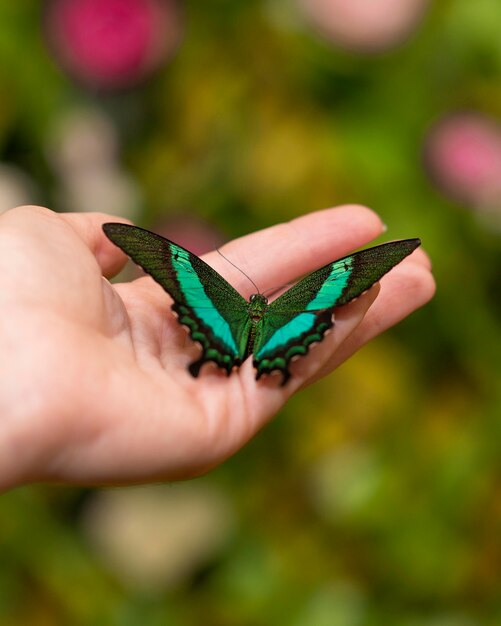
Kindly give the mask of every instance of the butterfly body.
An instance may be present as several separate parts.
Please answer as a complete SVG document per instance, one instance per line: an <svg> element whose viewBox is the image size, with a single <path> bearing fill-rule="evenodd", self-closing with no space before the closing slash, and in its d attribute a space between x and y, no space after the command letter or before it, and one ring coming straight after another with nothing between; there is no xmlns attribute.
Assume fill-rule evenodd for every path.
<svg viewBox="0 0 501 626"><path fill-rule="evenodd" d="M328 264L307 276L270 303L264 294L254 293L247 301L221 276L200 258L174 243L152 232L133 226L111 223L102 226L106 235L159 283L174 298L172 308L181 324L187 327L191 338L202 346L201 357L187 368L193 376L197 377L203 364L210 360L229 374L252 354L257 379L278 369L282 374L282 385L291 377L288 367L292 357L305 355L313 343L321 341L327 330L333 326L332 313L334 307L342 306L362 294L421 243L417 238L388 243L361 251Z"/></svg>

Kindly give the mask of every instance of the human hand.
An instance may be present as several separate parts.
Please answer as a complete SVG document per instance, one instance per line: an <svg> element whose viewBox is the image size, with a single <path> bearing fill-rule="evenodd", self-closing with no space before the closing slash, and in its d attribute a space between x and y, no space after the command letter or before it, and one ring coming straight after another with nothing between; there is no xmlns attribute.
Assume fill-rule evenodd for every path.
<svg viewBox="0 0 501 626"><path fill-rule="evenodd" d="M207 365L196 380L185 369L197 356L199 348L189 340L170 310L171 298L149 276L113 286L103 276L114 276L126 262L126 256L105 237L100 225L116 218L102 214L57 214L39 207L20 207L0 215L2 322L0 326L0 351L3 363L0 381L0 490L36 480L83 484L110 483L117 484L186 478L207 471L241 448L281 407L294 392L336 368L372 338L430 300L435 289L428 258L418 249L360 298L337 310L334 331L291 367L292 379L282 388L279 375L256 381L251 358L229 377ZM289 282L371 241L382 232L382 223L372 211L360 206L346 206L310 214L236 240L221 248L226 256L253 279L262 291ZM220 256L212 252L204 258L246 297L250 294L248 281Z"/></svg>

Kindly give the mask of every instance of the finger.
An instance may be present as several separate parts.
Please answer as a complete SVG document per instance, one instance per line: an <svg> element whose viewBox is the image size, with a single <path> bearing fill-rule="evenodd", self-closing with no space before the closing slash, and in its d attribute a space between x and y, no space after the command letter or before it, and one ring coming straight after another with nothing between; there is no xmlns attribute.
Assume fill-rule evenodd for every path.
<svg viewBox="0 0 501 626"><path fill-rule="evenodd" d="M103 319L103 293L106 301L106 287L102 291L103 279L101 273L115 271L126 261L126 256L107 241L100 225L110 217L102 214L70 214L62 215L43 207L35 206L21 206L3 213L0 217L1 248L8 253L3 256L2 277L4 283L3 300L18 304L28 304L32 309L33 303L49 305L53 311L63 311L66 316L72 316L76 319L101 323Z"/></svg>
<svg viewBox="0 0 501 626"><path fill-rule="evenodd" d="M237 239L224 246L221 250L228 259L252 278L261 292L274 287L282 285L349 253L380 235L384 227L378 215L366 207L356 205L347 205L311 213L292 220ZM226 278L246 297L255 290L251 283L218 254L214 251L203 258Z"/></svg>
<svg viewBox="0 0 501 626"><path fill-rule="evenodd" d="M103 224L109 221L130 224L131 222L127 219L109 215L104 213L92 212L94 213L67 213L58 215L61 219L71 226L79 238L83 240L85 244L90 250L96 259L104 276L111 277L115 275L125 266L128 257L115 245L107 238L102 229Z"/></svg>
<svg viewBox="0 0 501 626"><path fill-rule="evenodd" d="M380 281L381 292L363 320L350 336L346 338L323 366L308 383L312 383L332 371L349 358L364 345L372 339L394 325L425 304L432 298L435 292L435 283L432 275L428 268L427 256L414 254L397 266ZM345 306L336 311L336 319L341 320L345 314Z"/></svg>
<svg viewBox="0 0 501 626"><path fill-rule="evenodd" d="M128 223L128 220L100 213L72 213L60 214L41 206L20 206L3 213L0 217L3 228L22 233L25 238L31 234L40 245L47 240L40 237L40 227L50 228L51 237L48 241L48 245L54 246L55 236L71 247L71 233L67 232L68 226L92 253L105 275L112 275L121 269L127 260L126 255L109 241L102 230L102 224L108 220Z"/></svg>
<svg viewBox="0 0 501 626"><path fill-rule="evenodd" d="M432 264L430 259L428 255L422 247L418 248L410 255L403 261L407 263L411 262L419 264L430 271L432 268Z"/></svg>

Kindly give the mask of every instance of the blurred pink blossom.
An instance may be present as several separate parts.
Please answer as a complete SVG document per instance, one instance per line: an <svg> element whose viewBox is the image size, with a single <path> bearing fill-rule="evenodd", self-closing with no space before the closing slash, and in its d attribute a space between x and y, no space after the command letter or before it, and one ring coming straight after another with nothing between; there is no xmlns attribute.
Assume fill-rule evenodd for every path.
<svg viewBox="0 0 501 626"><path fill-rule="evenodd" d="M165 218L154 226L154 230L163 236L186 248L190 251L199 256L212 250L221 245L224 241L222 234L212 225L198 216L178 214Z"/></svg>
<svg viewBox="0 0 501 626"><path fill-rule="evenodd" d="M341 46L363 52L372 52L384 50L393 47L404 40L420 21L429 3L429 0L297 0L301 10L311 24L322 34Z"/></svg>
<svg viewBox="0 0 501 626"><path fill-rule="evenodd" d="M48 39L58 61L74 76L94 86L112 88L129 86L146 77L155 69L175 50L180 38L180 21L176 0L51 0L48 5L46 18Z"/></svg>
<svg viewBox="0 0 501 626"><path fill-rule="evenodd" d="M431 130L426 143L426 162L431 175L444 192L452 198L468 204L476 208L491 210L501 208L501 126L498 121L478 113L456 113L437 122Z"/></svg>

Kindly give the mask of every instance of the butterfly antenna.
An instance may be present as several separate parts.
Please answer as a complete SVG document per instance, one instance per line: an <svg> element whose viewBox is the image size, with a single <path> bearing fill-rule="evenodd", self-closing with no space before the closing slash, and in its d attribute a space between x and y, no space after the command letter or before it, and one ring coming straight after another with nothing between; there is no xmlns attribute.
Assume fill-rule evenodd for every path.
<svg viewBox="0 0 501 626"><path fill-rule="evenodd" d="M216 249L217 253L221 256L231 265L235 268L249 280L259 294L261 293L259 289L253 280L240 268L230 260L221 252L219 248L216 247Z"/></svg>
<svg viewBox="0 0 501 626"><path fill-rule="evenodd" d="M265 290L262 295L266 295L268 293L280 290L281 289L293 286L293 284L291 283L289 284L284 284L273 287Z"/></svg>

